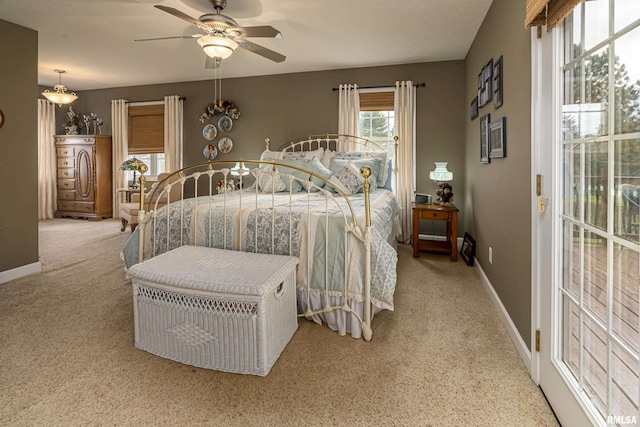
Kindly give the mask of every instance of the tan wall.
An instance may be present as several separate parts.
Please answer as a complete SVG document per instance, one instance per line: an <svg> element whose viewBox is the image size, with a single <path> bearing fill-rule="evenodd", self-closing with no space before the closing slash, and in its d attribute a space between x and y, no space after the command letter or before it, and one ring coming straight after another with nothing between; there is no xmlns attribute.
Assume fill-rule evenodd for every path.
<svg viewBox="0 0 640 427"><path fill-rule="evenodd" d="M525 0L494 0L465 60L465 101L467 108L477 93L477 77L482 67L492 58L496 61L502 54L504 65L504 105L494 110L492 102L481 109L478 118L471 122L467 112L466 127L466 149L467 191L464 202L464 210L473 213L465 217L464 228L471 231L477 242L477 259L491 282L525 342L530 346L531 316L531 229L530 225L531 141L531 65L530 32L524 28ZM492 159L491 164L480 164L479 159L479 117L490 113L492 121L506 116L506 159ZM488 263L488 247L493 248L493 264Z"/></svg>
<svg viewBox="0 0 640 427"><path fill-rule="evenodd" d="M37 193L37 101L38 96L37 75L38 32L1 20L0 21L0 55L3 59L2 74L0 81L0 107L5 117L5 124L0 130L0 180L3 184L0 193L0 272L38 262Z"/></svg>
<svg viewBox="0 0 640 427"><path fill-rule="evenodd" d="M417 88L417 191L434 194L436 185L428 179L428 171L433 170L435 161L448 161L450 170L454 171L456 200L464 200L464 116L466 109L464 99L464 61L441 62L278 75L222 80L223 99L233 100L242 114L228 135L234 142L233 150L227 154L219 154L218 159L255 159L264 149L264 138L270 137L274 148L289 140L312 133L337 132L338 92L332 90L342 83L355 83L361 86L393 86L397 80L409 80L426 83L426 87ZM212 81L190 82L96 90L80 92L78 101L73 104L76 112L83 114L93 112L105 120L105 133L111 130L110 100L120 98L132 101L144 101L161 99L166 95L179 95L187 98L184 105L184 161L186 165L204 161L202 151L207 142L202 136L203 125L198 120L204 109L213 98L214 86ZM63 124L65 107L57 120ZM461 224L465 214L461 211Z"/></svg>

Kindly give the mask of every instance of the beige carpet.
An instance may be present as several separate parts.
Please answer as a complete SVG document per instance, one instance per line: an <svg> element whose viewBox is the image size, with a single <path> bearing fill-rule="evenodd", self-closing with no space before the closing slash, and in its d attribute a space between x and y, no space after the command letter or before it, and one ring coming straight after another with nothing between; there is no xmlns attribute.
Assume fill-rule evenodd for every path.
<svg viewBox="0 0 640 427"><path fill-rule="evenodd" d="M415 260L408 246L401 246L395 312L382 312L373 321L373 342L344 337L301 318L299 328L267 377L246 376L196 368L164 359L134 348L131 288L118 254L130 232L121 233L119 220L96 222L66 219L57 219L40 222L40 251L44 272L0 285L0 426L66 426L89 425L133 426L211 426L228 425L311 426L315 425L358 426L402 425L411 426L551 426L558 425L541 392L530 379L474 269L461 262L451 263L446 256L426 254Z"/></svg>

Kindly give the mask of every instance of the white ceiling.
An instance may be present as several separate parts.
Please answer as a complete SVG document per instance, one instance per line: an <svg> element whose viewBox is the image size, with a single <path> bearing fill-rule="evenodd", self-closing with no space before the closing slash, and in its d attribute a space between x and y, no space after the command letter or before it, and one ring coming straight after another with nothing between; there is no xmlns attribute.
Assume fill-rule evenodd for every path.
<svg viewBox="0 0 640 427"><path fill-rule="evenodd" d="M226 78L360 67L463 59L467 52L493 0L229 0L222 13L234 19L242 26L271 25L281 31L283 39L255 38L249 40L285 55L287 59L281 63L276 63L240 48L222 63L222 77ZM39 31L39 84L50 86L57 83L58 76L53 69L67 70L61 81L72 91L150 84L213 79L213 71L204 69L205 56L194 38L138 42L134 39L197 34L203 32L193 25L152 6L159 4L175 8L196 19L202 14L215 12L208 0L0 0L0 19Z"/></svg>

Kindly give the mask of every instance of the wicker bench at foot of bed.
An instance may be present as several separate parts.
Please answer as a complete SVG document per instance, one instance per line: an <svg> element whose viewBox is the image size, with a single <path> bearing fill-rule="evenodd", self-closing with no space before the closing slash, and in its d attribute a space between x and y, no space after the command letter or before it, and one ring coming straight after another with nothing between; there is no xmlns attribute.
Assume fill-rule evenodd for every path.
<svg viewBox="0 0 640 427"><path fill-rule="evenodd" d="M192 246L183 246L131 267L127 272L132 278L134 309L135 346L156 355L194 366L229 372L266 376L297 329L296 296L296 267L299 260L294 257L260 254Z"/></svg>

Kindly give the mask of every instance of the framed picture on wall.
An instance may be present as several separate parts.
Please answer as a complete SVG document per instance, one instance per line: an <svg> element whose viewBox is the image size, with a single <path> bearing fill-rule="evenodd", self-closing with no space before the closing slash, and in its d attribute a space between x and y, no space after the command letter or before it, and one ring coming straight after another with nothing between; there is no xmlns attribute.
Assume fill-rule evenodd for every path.
<svg viewBox="0 0 640 427"><path fill-rule="evenodd" d="M471 120L473 120L478 117L478 97L475 97L471 103L470 108L470 116Z"/></svg>
<svg viewBox="0 0 640 427"><path fill-rule="evenodd" d="M506 118L503 117L489 124L489 148L490 146L489 155L492 158L501 158L506 156Z"/></svg>
<svg viewBox="0 0 640 427"><path fill-rule="evenodd" d="M490 163L489 150L489 125L490 115L488 114L481 117L480 122L480 163Z"/></svg>
<svg viewBox="0 0 640 427"><path fill-rule="evenodd" d="M499 56L501 57L495 62L493 69L493 101L495 110L496 109L503 105L503 56Z"/></svg>

